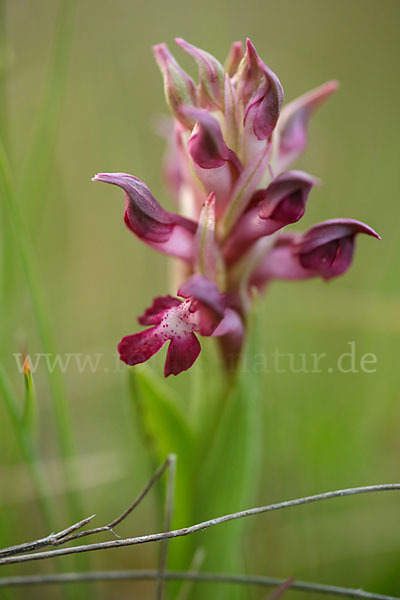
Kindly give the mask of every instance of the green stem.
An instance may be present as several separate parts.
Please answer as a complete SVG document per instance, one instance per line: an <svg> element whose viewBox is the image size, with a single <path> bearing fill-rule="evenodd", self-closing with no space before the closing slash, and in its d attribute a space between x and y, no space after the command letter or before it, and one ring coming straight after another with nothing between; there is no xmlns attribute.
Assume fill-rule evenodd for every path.
<svg viewBox="0 0 400 600"><path fill-rule="evenodd" d="M35 489L45 524L49 532L55 529L55 522L53 510L49 500L49 496L47 486L41 470L39 460L32 442L21 421L18 409L18 403L3 365L0 362L0 390L3 396L6 408L10 418L26 463L29 469Z"/></svg>

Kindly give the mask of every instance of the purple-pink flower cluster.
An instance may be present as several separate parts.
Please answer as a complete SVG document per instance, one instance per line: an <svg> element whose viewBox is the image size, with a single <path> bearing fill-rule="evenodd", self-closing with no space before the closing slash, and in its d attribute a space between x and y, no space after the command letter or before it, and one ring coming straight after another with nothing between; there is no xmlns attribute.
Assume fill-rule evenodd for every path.
<svg viewBox="0 0 400 600"><path fill-rule="evenodd" d="M328 280L344 273L352 263L356 234L363 233L379 238L375 231L361 222L349 219L334 219L314 226L304 233L282 232L284 227L302 219L311 188L319 183L316 178L302 171L287 170L306 147L309 117L337 88L336 81L329 82L282 107L284 93L279 79L260 58L249 39L245 49L241 42L234 43L223 66L211 55L179 38L175 42L197 62L199 74L198 84L181 68L164 43L154 47L155 57L163 75L166 98L173 115L164 168L167 183L177 204L177 211L173 213L162 208L145 183L134 176L122 173L99 173L93 180L118 185L125 193L125 223L134 234L153 248L183 261L185 277L177 292L179 298L170 296L158 297L139 319L139 324L149 327L138 333L124 337L118 347L121 359L130 366L145 362L169 341L164 375L176 375L192 366L201 350L197 335L218 337L227 368L237 363L245 337L247 316L254 291L262 291L269 282L276 279L297 280L319 277Z"/></svg>

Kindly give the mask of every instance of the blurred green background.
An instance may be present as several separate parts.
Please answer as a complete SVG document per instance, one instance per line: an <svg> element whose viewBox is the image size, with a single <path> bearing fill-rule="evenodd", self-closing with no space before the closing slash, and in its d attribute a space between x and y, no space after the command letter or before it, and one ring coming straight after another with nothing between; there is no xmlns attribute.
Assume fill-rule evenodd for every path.
<svg viewBox="0 0 400 600"><path fill-rule="evenodd" d="M325 218L350 217L365 221L381 234L383 242L360 238L353 267L344 278L327 284L320 281L274 285L264 299L262 340L264 353L327 353L327 367L355 341L357 363L366 352L377 355L376 373L340 373L336 368L318 373L259 373L265 434L258 504L263 504L344 487L400 481L399 341L400 331L399 153L398 142L400 7L398 0L305 0L255 1L154 2L87 0L76 2L5 0L0 2L2 22L0 119L2 140L12 165L15 194L33 245L41 289L58 353L102 354L96 373L87 368L82 373L71 363L64 378L77 449L86 514L97 513L99 525L111 519L129 503L149 478L149 458L129 406L126 369L116 368L115 349L121 336L137 331L136 318L154 297L169 291L168 260L140 244L122 225L122 196L111 188L90 183L96 171L130 172L147 182L162 205L171 204L160 175L164 143L153 131L156 117L167 113L160 75L152 56L151 45L181 36L223 60L233 40L251 37L261 57L281 77L287 101L329 79L339 79L342 88L311 122L309 148L297 165L322 179L324 185L312 192L302 229ZM400 595L399 497L392 494L351 498L255 517L242 544L248 573L304 579ZM25 385L12 353L43 352L25 276L5 205L2 201L1 359L22 403ZM9 545L47 534L7 411L0 403L0 460L1 546ZM45 369L42 365L34 375L38 404L37 435L44 467L49 476L59 529L70 523L64 509L64 486L58 459L58 444ZM90 569L154 567L157 549L145 546L90 556ZM128 536L160 528L152 497L119 531ZM97 584L98 598L153 597L153 584ZM55 588L9 592L7 598L59 598ZM4 569L4 574L49 571L51 564ZM190 394L189 372L170 384ZM188 58L173 49L181 64L196 74ZM248 598L264 598L265 592L250 589ZM66 569L74 569L73 559L65 558ZM290 598L308 597L292 592Z"/></svg>

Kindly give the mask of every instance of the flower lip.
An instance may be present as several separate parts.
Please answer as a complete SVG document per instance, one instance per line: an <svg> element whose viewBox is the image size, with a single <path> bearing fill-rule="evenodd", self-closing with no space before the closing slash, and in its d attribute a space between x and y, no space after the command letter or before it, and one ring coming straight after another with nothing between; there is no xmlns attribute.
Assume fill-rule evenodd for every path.
<svg viewBox="0 0 400 600"><path fill-rule="evenodd" d="M160 324L162 320L164 314L166 310L180 305L182 301L170 295L162 297L156 297L153 301L152 305L146 309L143 315L139 316L138 319L139 324L144 325L142 326Z"/></svg>

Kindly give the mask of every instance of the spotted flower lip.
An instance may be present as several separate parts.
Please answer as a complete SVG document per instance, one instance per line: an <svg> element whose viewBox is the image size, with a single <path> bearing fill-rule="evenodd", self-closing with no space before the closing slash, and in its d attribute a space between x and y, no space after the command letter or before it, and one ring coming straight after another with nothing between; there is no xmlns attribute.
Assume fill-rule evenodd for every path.
<svg viewBox="0 0 400 600"><path fill-rule="evenodd" d="M138 333L124 337L118 345L121 360L131 366L145 362L161 349L166 342L170 342L167 353L164 372L165 376L176 375L192 366L200 353L201 347L195 333L205 336L220 335L230 333L236 328L243 327L239 316L230 309L226 312L225 297L219 291L216 285L203 276L195 275L181 285L178 294L183 300L170 296L156 298L153 303L138 320L140 324L153 326ZM223 323L220 334L216 329Z"/></svg>
<svg viewBox="0 0 400 600"><path fill-rule="evenodd" d="M286 226L296 225L305 213L310 194L319 181L313 176L295 169L287 170L305 149L308 139L308 126L311 116L338 88L337 82L331 80L284 105L284 92L279 78L261 58L251 40L231 44L224 66L208 52L180 38L175 39L178 48L192 58L198 70L198 82L194 81L179 64L165 44L154 45L154 56L163 76L165 98L172 112L171 126L161 128L168 142L164 170L166 183L177 208L175 213L164 209L142 180L124 173L100 173L92 179L122 188L125 198L124 221L129 230L149 246L164 254L181 259L176 272L179 276L177 296L158 296L139 319L139 323L148 329L123 338L119 345L121 360L130 365L143 363L169 341L164 375L177 374L191 367L200 352L199 336L217 338L224 364L228 370L236 369L246 339L248 314L253 302L253 289L263 290L273 280L301 280L316 277L329 280L345 273L352 263L357 235L361 233L377 238L379 234L363 223L350 219L335 219L315 225L303 233L285 230Z"/></svg>

